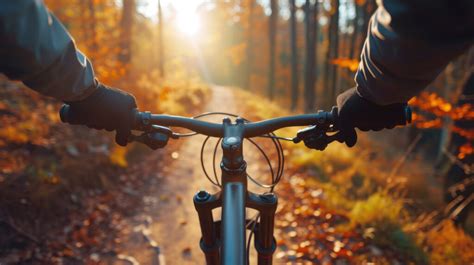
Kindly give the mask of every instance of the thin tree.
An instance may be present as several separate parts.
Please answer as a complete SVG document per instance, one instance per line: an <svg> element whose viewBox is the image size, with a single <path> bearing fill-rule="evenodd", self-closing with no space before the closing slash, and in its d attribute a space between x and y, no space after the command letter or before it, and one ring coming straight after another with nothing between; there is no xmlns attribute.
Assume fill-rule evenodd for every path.
<svg viewBox="0 0 474 265"><path fill-rule="evenodd" d="M304 108L306 112L314 111L315 97L315 90L314 86L315 80L315 62L316 52L315 54L316 47L315 43L316 35L316 25L317 3L313 6L310 0L306 0L304 8L305 16L305 31L306 53L305 63L304 78L304 93L305 99L304 104Z"/></svg>
<svg viewBox="0 0 474 265"><path fill-rule="evenodd" d="M297 38L297 29L296 12L297 8L296 5L295 0L290 0L290 30L291 38L290 36L291 54L291 109L294 110L296 109L298 101L298 90L299 82L298 67L298 63Z"/></svg>
<svg viewBox="0 0 474 265"><path fill-rule="evenodd" d="M333 44L332 42L333 50L333 54L332 58L336 60L339 56L339 0L335 0L334 3L335 12L332 18L332 20L333 20L331 24L333 24L332 31L330 34L333 36ZM339 91L338 82L338 66L334 64L332 65L331 88L331 99L330 104L334 104L335 103L336 95L337 95Z"/></svg>
<svg viewBox="0 0 474 265"><path fill-rule="evenodd" d="M250 89L251 82L253 54L253 44L254 46L253 39L253 16L255 5L255 0L248 0L248 11L247 24L248 22L247 29L247 36L246 57L246 68L245 73L246 77L244 87L246 89Z"/></svg>
<svg viewBox="0 0 474 265"><path fill-rule="evenodd" d="M86 41L89 51L96 51L97 47L97 42L96 25L97 25L95 8L94 4L94 0L88 0L86 1L82 1L80 6L82 14L86 14L81 17L81 28L83 32L83 37Z"/></svg>
<svg viewBox="0 0 474 265"><path fill-rule="evenodd" d="M270 4L271 10L271 14L269 18L269 56L270 58L268 76L268 87L267 91L269 99L273 99L274 95L275 75L275 65L276 35L276 31L278 16L278 7L277 0L271 0Z"/></svg>
<svg viewBox="0 0 474 265"><path fill-rule="evenodd" d="M95 9L94 4L94 0L89 0L88 3L90 18L90 30L91 36L90 34L91 40L91 47L94 51L98 47L96 29L97 25Z"/></svg>
<svg viewBox="0 0 474 265"><path fill-rule="evenodd" d="M357 60L355 52L357 47L357 38L359 34L359 16L360 10L359 12L360 6L359 8L358 0L353 0L352 6L355 12L355 16L352 20L352 32L345 32L345 44L342 48L346 51L348 53L343 56L351 60ZM351 69L348 68L344 70L345 72L344 84L343 85L344 88L353 86L354 84L353 78L353 73ZM347 11L345 12L349 12L350 7L350 3L346 2L345 6ZM349 22L345 26L349 29Z"/></svg>
<svg viewBox="0 0 474 265"><path fill-rule="evenodd" d="M361 42L359 46L359 52L358 57L360 58L364 43L367 36L368 31L368 27L371 16L375 9L375 0L366 0L366 1L362 8L362 16L363 22L361 32Z"/></svg>
<svg viewBox="0 0 474 265"><path fill-rule="evenodd" d="M119 58L122 63L126 64L130 63L131 59L131 48L132 30L136 5L135 4L135 0L123 0L123 6L121 22L121 33L120 40L121 52Z"/></svg>
<svg viewBox="0 0 474 265"><path fill-rule="evenodd" d="M357 47L357 38L359 34L360 28L359 22L360 20L360 15L361 11L360 10L361 8L357 2L357 0L354 0L355 18L354 16L353 23L353 29L350 40L349 47L349 59L356 59L355 56L356 56L355 52Z"/></svg>
<svg viewBox="0 0 474 265"><path fill-rule="evenodd" d="M159 40L158 38L159 46L159 67L160 75L161 77L165 77L164 64L165 59L164 58L164 51L163 32L163 28L164 24L162 12L161 0L158 0L158 15L159 25L158 23L159 31Z"/></svg>
<svg viewBox="0 0 474 265"><path fill-rule="evenodd" d="M327 39L326 44L326 50L324 64L324 79L323 88L326 93L325 101L328 101L325 103L325 107L329 107L329 106L334 103L332 101L332 97L330 88L331 72L331 59L332 51L333 37L331 33L333 30L332 28L334 27L333 18L334 15L333 12L329 12L328 17L329 15L329 23L326 30Z"/></svg>
<svg viewBox="0 0 474 265"><path fill-rule="evenodd" d="M317 57L318 45L318 31L319 27L318 10L319 12L318 0L316 0L314 4L313 15L313 38L314 55L313 58L314 62L313 73L312 83L313 89L313 94L314 96L313 101L313 105L311 110L315 111L314 110L316 103L317 82L317 78L318 66L317 61L318 55Z"/></svg>

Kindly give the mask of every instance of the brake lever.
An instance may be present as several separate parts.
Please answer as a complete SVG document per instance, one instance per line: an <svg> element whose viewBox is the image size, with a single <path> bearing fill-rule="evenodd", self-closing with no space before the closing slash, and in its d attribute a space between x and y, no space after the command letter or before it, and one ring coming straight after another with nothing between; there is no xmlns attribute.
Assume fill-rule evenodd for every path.
<svg viewBox="0 0 474 265"><path fill-rule="evenodd" d="M319 134L320 132L320 131L315 124L314 126L310 126L297 131L297 136L293 138L293 142L296 143L303 141L309 137L313 136L311 135Z"/></svg>
<svg viewBox="0 0 474 265"><path fill-rule="evenodd" d="M326 119L318 120L316 125L310 126L302 129L297 132L297 137L293 138L293 142L296 143L303 141L305 145L309 148L318 150L322 151L332 142L337 141L341 143L344 142L344 138L341 132L337 131L337 123ZM332 109L333 117L337 118L337 107ZM334 134L330 135L326 134L329 132L337 132Z"/></svg>
<svg viewBox="0 0 474 265"><path fill-rule="evenodd" d="M320 129L316 126L311 126L298 131L297 136L293 140L294 144L303 141L306 147L317 150L321 151L325 150L327 146L331 143L335 141L342 143L344 142L344 138L341 132L336 133L331 135L327 135L326 132Z"/></svg>
<svg viewBox="0 0 474 265"><path fill-rule="evenodd" d="M128 142L139 142L144 144L154 150L165 147L167 144L170 138L178 140L179 136L173 132L170 128L156 125L151 125L148 130L140 135L131 135Z"/></svg>
<svg viewBox="0 0 474 265"><path fill-rule="evenodd" d="M160 133L164 134L173 139L178 139L179 137L179 135L175 133L168 127L156 125L152 125L150 130L149 131L149 132Z"/></svg>

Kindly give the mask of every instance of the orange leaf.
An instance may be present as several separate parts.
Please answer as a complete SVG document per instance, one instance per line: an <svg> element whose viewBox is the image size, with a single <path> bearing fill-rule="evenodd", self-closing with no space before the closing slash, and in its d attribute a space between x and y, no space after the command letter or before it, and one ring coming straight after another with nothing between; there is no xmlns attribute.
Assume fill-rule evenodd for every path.
<svg viewBox="0 0 474 265"><path fill-rule="evenodd" d="M110 154L109 153L109 158L111 163L120 167L126 167L128 166L128 162L127 161L126 156L128 149L123 147L115 146L112 150Z"/></svg>
<svg viewBox="0 0 474 265"><path fill-rule="evenodd" d="M348 68L349 70L354 72L357 71L359 65L359 61L354 59L342 58L336 58L331 61L332 64L339 66L343 68Z"/></svg>

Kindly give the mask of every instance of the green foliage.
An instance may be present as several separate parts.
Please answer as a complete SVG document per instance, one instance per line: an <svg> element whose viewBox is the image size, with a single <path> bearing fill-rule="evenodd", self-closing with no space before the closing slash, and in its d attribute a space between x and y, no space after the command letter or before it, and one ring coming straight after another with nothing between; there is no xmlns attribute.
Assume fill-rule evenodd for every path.
<svg viewBox="0 0 474 265"><path fill-rule="evenodd" d="M414 235L405 232L403 228L406 223L410 221L407 215L402 199L391 196L386 192L378 192L373 194L367 199L356 202L350 213L351 223L366 229L374 229L373 242L378 245L393 248L399 253L414 260L419 264L428 264L428 258L420 245L415 239Z"/></svg>
<svg viewBox="0 0 474 265"><path fill-rule="evenodd" d="M424 252L420 243L415 240L415 236L408 233L404 231L400 227L388 233L388 241L387 243L400 253L411 258L413 260L418 264L428 264L428 258L427 253Z"/></svg>
<svg viewBox="0 0 474 265"><path fill-rule="evenodd" d="M355 201L352 200L346 196L346 195L341 188L337 186L330 182L326 182L328 183L319 183L313 186L315 187L319 187L323 189L324 190L326 202L327 206L333 209L344 210L347 214L354 206ZM348 227L349 229L352 227Z"/></svg>
<svg viewBox="0 0 474 265"><path fill-rule="evenodd" d="M378 192L370 196L367 200L365 200L356 202L350 213L350 216L353 223L366 227L375 225L378 226L382 226L388 228L400 226L401 218L403 214L403 202L399 199L395 199L384 192Z"/></svg>

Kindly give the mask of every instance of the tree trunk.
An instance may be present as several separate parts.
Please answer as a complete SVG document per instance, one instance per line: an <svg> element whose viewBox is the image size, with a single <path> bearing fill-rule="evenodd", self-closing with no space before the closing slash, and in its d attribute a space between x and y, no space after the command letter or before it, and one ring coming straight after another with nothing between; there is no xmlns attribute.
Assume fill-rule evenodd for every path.
<svg viewBox="0 0 474 265"><path fill-rule="evenodd" d="M296 8L295 0L290 0L290 27L291 41L290 39L291 45L291 109L294 110L296 109L298 101L298 90L299 82L298 67L298 63L297 38L297 29L296 12L297 6Z"/></svg>
<svg viewBox="0 0 474 265"><path fill-rule="evenodd" d="M122 29L120 41L121 51L119 58L121 62L125 64L129 64L131 60L131 51L132 29L134 20L135 8L135 0L123 0L123 8L121 22L121 31Z"/></svg>
<svg viewBox="0 0 474 265"><path fill-rule="evenodd" d="M355 13L355 17L353 21L353 30L350 41L349 54L349 59L356 59L355 56L356 56L355 52L357 48L357 39L359 32L360 27L359 25L360 17L359 17L361 12L360 11L360 6L355 3L354 2Z"/></svg>
<svg viewBox="0 0 474 265"><path fill-rule="evenodd" d="M88 22L89 21L87 16L85 15L84 15L80 17L81 33L82 33L81 37L81 41L88 44L89 36L89 28L87 24ZM88 3L84 1L81 1L80 4L80 12L83 14L87 14L88 12Z"/></svg>
<svg viewBox="0 0 474 265"><path fill-rule="evenodd" d="M247 0L249 1L248 6L249 10L248 11L248 15L247 36L246 59L246 70L245 72L246 78L244 86L244 89L250 90L251 82L253 54L253 16L255 4L255 0Z"/></svg>
<svg viewBox="0 0 474 265"><path fill-rule="evenodd" d="M473 146L472 141L456 133L452 133L450 147L446 152L447 158L451 159L451 165L447 174L443 177L444 185L444 199L447 204L452 206L448 210L449 215L454 221L456 225L463 227L466 225L469 215L474 209L474 201L471 200L474 193L474 178L470 169L474 163L474 154L467 154L461 158L458 157L459 151L459 147L466 144ZM457 102L456 106L460 106L466 104L474 104L474 73L471 72L470 76L466 81L463 88L461 99ZM455 127L468 131L474 130L474 121L466 119L453 122ZM474 63L473 59L471 63Z"/></svg>
<svg viewBox="0 0 474 265"><path fill-rule="evenodd" d="M164 24L162 12L161 0L158 0L158 7L159 33L159 67L160 75L163 79L165 77L164 64L165 61L164 56L164 51L163 32L163 28Z"/></svg>
<svg viewBox="0 0 474 265"><path fill-rule="evenodd" d="M324 91L326 92L325 101L324 107L330 107L333 103L333 99L331 87L331 72L332 74L331 68L332 70L331 58L333 51L333 33L332 35L334 24L334 14L331 14L329 19L329 23L327 29L327 45L324 64Z"/></svg>
<svg viewBox="0 0 474 265"><path fill-rule="evenodd" d="M312 102L312 108L308 111L314 111L316 107L316 101L317 95L316 97L317 87L317 78L318 66L317 61L318 55L317 57L318 45L318 31L319 27L318 12L319 11L318 0L316 0L314 5L313 14L313 32L312 30L313 36L312 35L314 51L313 49L313 57L312 86L312 93L313 97Z"/></svg>
<svg viewBox="0 0 474 265"><path fill-rule="evenodd" d="M278 16L278 7L277 0L271 0L271 14L269 20L269 43L270 49L269 53L270 57L268 77L268 97L272 100L274 96L275 74L275 61L276 39L276 31Z"/></svg>
<svg viewBox="0 0 474 265"><path fill-rule="evenodd" d="M335 6L335 12L332 18L332 20L333 20L331 24L333 24L331 35L333 36L333 40L334 42L332 43L333 49L333 54L332 59L337 59L339 56L339 0L335 0L334 2ZM334 64L332 65L331 88L331 99L330 104L335 104L336 98L337 95L339 91L338 84L338 66Z"/></svg>
<svg viewBox="0 0 474 265"><path fill-rule="evenodd" d="M344 45L341 45L344 52L344 54L340 56L351 60L355 60L354 55L356 48L356 41L358 34L358 27L359 29L358 22L358 6L354 0L353 6L355 11L355 15L354 19L350 22L346 20L347 24L343 25L346 29L350 27L351 22L353 30L350 34L347 30L344 35ZM343 72L343 78L340 85L343 89L349 88L354 86L354 75L351 69L346 68L339 70ZM345 5L346 13L350 12L350 3L346 1Z"/></svg>
<svg viewBox="0 0 474 265"><path fill-rule="evenodd" d="M370 19L372 15L375 10L375 4L374 0L367 0L364 6L363 7L363 23L361 31L362 35L361 42L359 50L358 58L360 58L364 43L368 33L368 27Z"/></svg>
<svg viewBox="0 0 474 265"><path fill-rule="evenodd" d="M96 29L96 24L97 26L96 17L94 4L94 0L88 0L88 6L90 18L90 31L89 29L90 35L88 34L90 38L91 44L90 46L91 50L96 51L96 50L98 47Z"/></svg>
<svg viewBox="0 0 474 265"><path fill-rule="evenodd" d="M314 18L313 7L310 0L306 0L304 8L305 14L305 31L306 53L304 75L304 108L305 112L309 112L313 110L314 104L314 59L315 55L314 50Z"/></svg>

